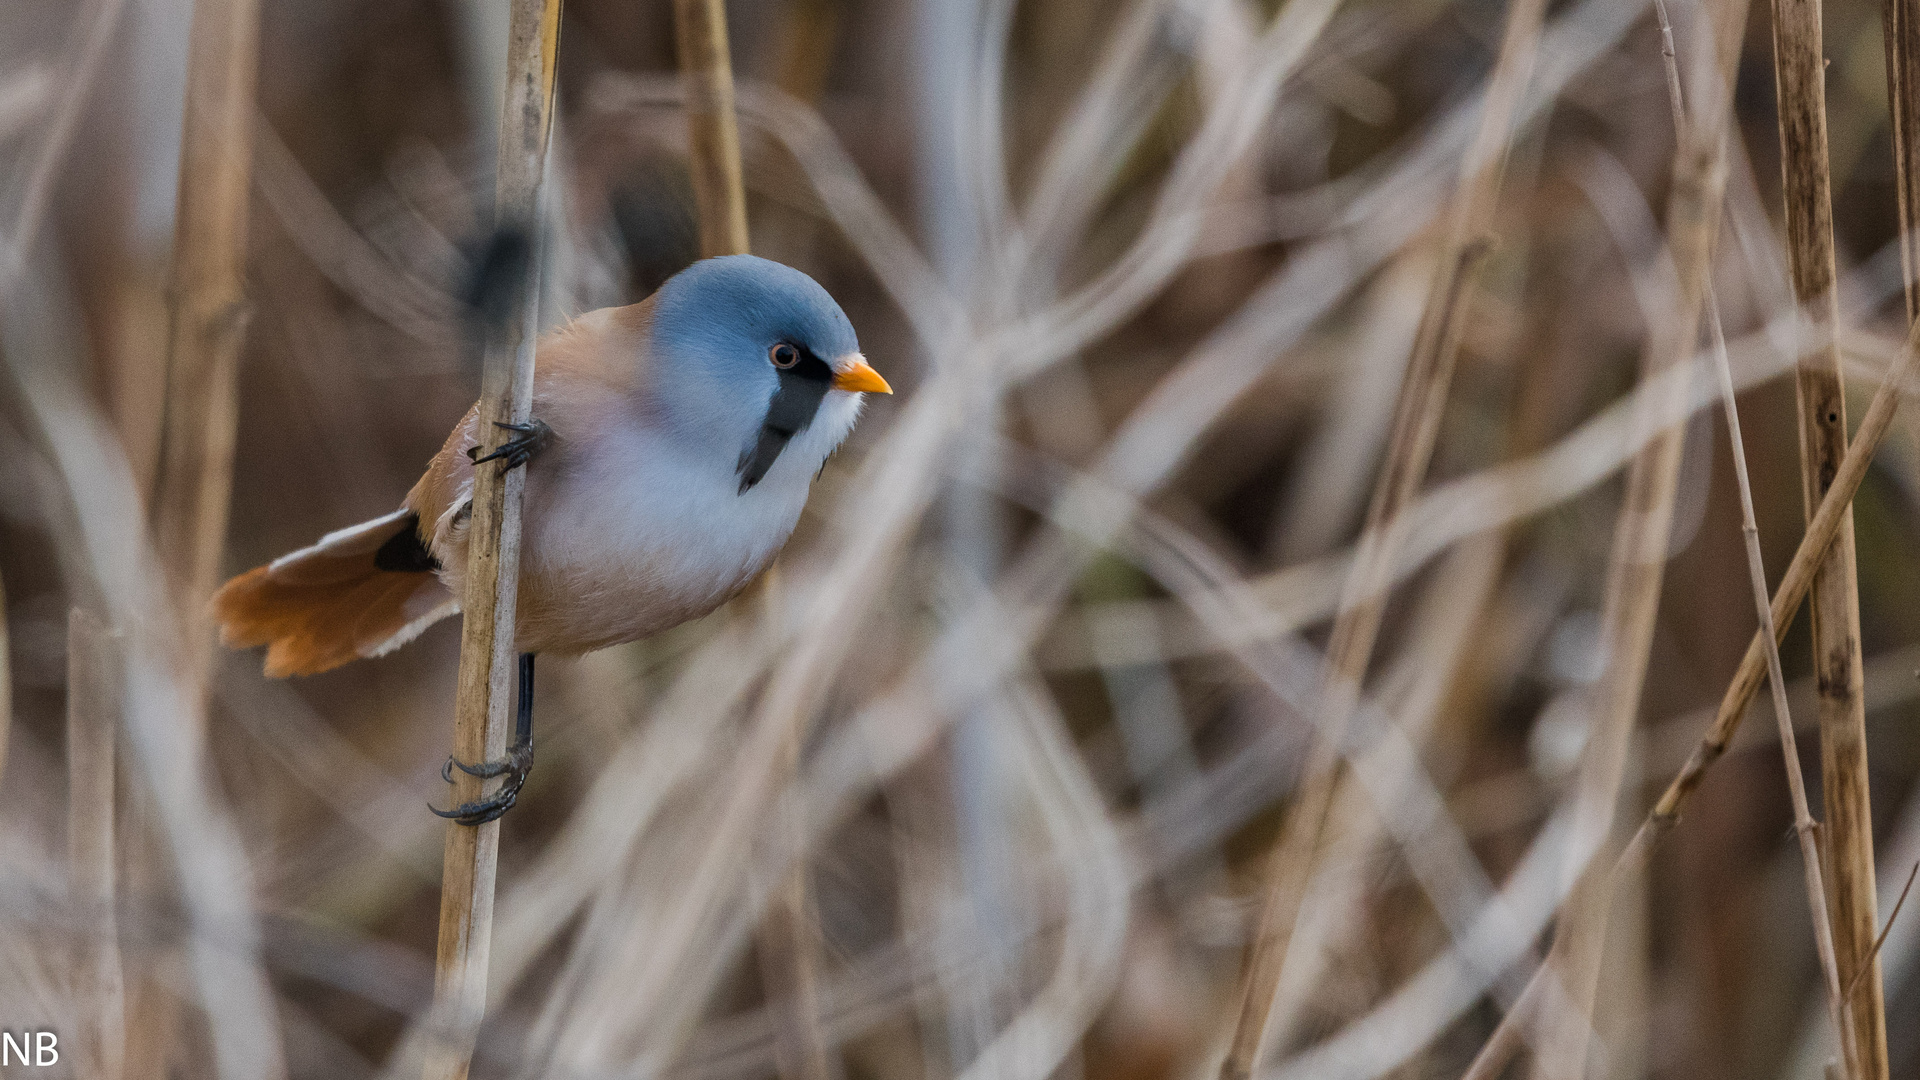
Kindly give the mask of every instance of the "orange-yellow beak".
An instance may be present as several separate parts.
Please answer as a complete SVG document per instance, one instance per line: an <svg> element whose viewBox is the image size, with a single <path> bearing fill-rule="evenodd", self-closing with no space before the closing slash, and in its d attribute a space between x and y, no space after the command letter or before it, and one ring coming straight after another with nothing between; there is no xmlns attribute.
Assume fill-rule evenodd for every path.
<svg viewBox="0 0 1920 1080"><path fill-rule="evenodd" d="M838 367L830 384L833 389L852 392L891 394L891 388L887 381L861 357L856 354L846 366Z"/></svg>

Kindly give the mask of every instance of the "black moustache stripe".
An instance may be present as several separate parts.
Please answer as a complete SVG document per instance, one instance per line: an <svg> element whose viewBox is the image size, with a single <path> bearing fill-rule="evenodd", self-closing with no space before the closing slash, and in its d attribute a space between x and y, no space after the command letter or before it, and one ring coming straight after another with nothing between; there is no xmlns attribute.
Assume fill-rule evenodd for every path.
<svg viewBox="0 0 1920 1080"><path fill-rule="evenodd" d="M767 415L753 445L742 454L737 470L741 479L739 493L744 494L762 480L792 438L805 429L812 420L832 383L833 373L831 367L808 350L801 349L801 360L789 369L777 370L778 386L770 402Z"/></svg>

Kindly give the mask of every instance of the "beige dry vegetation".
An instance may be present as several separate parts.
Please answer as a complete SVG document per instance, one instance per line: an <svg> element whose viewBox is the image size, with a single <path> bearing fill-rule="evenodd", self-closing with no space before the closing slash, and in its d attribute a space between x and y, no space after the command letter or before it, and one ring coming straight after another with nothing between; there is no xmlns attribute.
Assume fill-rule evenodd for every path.
<svg viewBox="0 0 1920 1080"><path fill-rule="evenodd" d="M56 1031L62 1063L0 1076L257 1079L459 1076L458 978L485 971L471 1076L565 1080L1249 1080L1399 1077L1902 1077L1920 1073L1920 908L1886 922L1920 852L1920 426L1909 397L1920 165L1919 0L730 0L730 49L709 34L719 0L569 0L546 169L498 172L509 203L541 186L539 323L639 298L699 252L750 248L813 272L842 302L894 388L827 469L774 585L658 639L542 666L538 767L504 823L449 845L451 926L481 927L480 963L440 942L444 785L462 632L444 625L401 653L302 681L264 681L256 656L216 653L191 613L214 579L391 508L481 387L481 353L461 299L494 213L500 101L536 55L508 71L508 0L15 0L0 18L0 1031ZM501 738L502 707L482 661L460 676L468 748Z"/></svg>

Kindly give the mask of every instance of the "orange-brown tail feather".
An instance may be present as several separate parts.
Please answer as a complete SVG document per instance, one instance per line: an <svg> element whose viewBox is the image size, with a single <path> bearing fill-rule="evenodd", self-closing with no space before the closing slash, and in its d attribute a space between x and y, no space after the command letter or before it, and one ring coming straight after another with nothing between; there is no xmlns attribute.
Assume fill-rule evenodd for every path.
<svg viewBox="0 0 1920 1080"><path fill-rule="evenodd" d="M225 643L238 649L266 645L265 673L272 678L320 673L359 658L381 655L416 637L426 626L458 610L454 598L431 570L392 571L379 567L375 554L401 530L416 527L418 518L406 510L328 536L318 544L237 576L216 592L210 603Z"/></svg>

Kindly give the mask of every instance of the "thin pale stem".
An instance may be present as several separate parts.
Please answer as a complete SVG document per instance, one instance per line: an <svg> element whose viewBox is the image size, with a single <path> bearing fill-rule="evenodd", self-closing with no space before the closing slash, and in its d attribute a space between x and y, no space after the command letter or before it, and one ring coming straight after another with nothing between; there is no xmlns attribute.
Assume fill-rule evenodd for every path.
<svg viewBox="0 0 1920 1080"><path fill-rule="evenodd" d="M125 1049L125 990L116 916L115 787L117 733L121 725L119 642L99 620L76 607L68 617L67 746L69 785L69 846L70 908L79 922L75 975L81 1027L73 1043L77 1074L100 1080L117 1080L122 1075Z"/></svg>
<svg viewBox="0 0 1920 1080"><path fill-rule="evenodd" d="M1897 920L1915 880L1916 875L1920 875L1920 863L1916 863L1911 871L1881 932L1875 940L1869 955L1870 960L1878 957L1893 926ZM1863 966L1846 989L1844 997L1850 999L1862 983L1869 969Z"/></svg>
<svg viewBox="0 0 1920 1080"><path fill-rule="evenodd" d="M1829 1017L1850 1076L1859 1076L1858 1056L1852 1047L1852 1030L1845 1017L1845 999L1839 976L1816 835L1818 827L1810 814L1777 643L1777 632L1770 604L1731 370L1717 308L1709 308L1715 358L1742 513L1742 528L1750 581L1764 642L1768 677L1792 803L1816 945L1827 988Z"/></svg>
<svg viewBox="0 0 1920 1080"><path fill-rule="evenodd" d="M1542 0L1516 0L1510 10L1480 124L1461 166L1462 191L1456 198L1445 236L1445 247L1401 391L1387 454L1363 530L1361 548L1331 634L1320 708L1322 716L1300 794L1267 864L1267 892L1241 983L1235 1033L1220 1070L1221 1080L1244 1080L1253 1073L1265 1041L1299 911L1313 872L1324 825L1338 785L1341 744L1370 661L1384 611L1386 582L1400 545L1402 514L1423 481L1439 431L1470 298L1489 247L1486 233L1492 224L1520 95L1532 74L1545 6Z"/></svg>
<svg viewBox="0 0 1920 1080"><path fill-rule="evenodd" d="M6 613L6 595L4 581L0 579L0 777L4 777L12 724L12 679L10 667L10 638Z"/></svg>
<svg viewBox="0 0 1920 1080"><path fill-rule="evenodd" d="M1840 466L1800 542L1773 596L1770 608L1776 643L1804 601L1820 560L1838 534L1844 516L1892 422L1907 384L1913 379L1920 354L1920 334L1912 334L1878 388ZM1740 666L1725 691L1714 722L1641 825L1636 843L1649 844L1673 825L1712 765L1723 755L1737 732L1767 670L1763 630L1756 630Z"/></svg>
<svg viewBox="0 0 1920 1080"><path fill-rule="evenodd" d="M1913 156L1920 148L1920 88L1915 79L1915 68L1920 65L1920 21L1913 0L1883 0L1883 41L1886 57L1890 113L1889 127L1895 167L1896 199L1905 287L1906 313L1910 323L1920 317L1920 290L1916 290L1916 275L1920 270L1920 259L1916 258L1914 229L1920 221L1920 170Z"/></svg>
<svg viewBox="0 0 1920 1080"><path fill-rule="evenodd" d="M1592 736L1581 763L1578 842L1586 852L1597 851L1611 828L1631 726L1637 710L1663 569L1682 434L1671 417L1662 413L1660 434L1634 459L1608 572L1602 631L1610 669L1597 699ZM1634 874L1587 864L1563 907L1548 958L1470 1066L1466 1076L1478 1080L1498 1075L1519 1048L1526 1024L1541 1023L1536 1076L1580 1077L1585 1071L1592 1010L1613 895ZM1714 137L1698 141L1685 118L1672 28L1661 5L1662 53L1676 132L1673 191L1667 211L1667 234L1682 292L1671 320L1648 346L1647 378L1683 363L1692 352L1704 313L1717 330L1710 276L1725 179L1717 129L1723 109L1712 110ZM1729 25L1744 25L1744 10L1735 10ZM1550 999L1543 994L1551 987L1561 991Z"/></svg>
<svg viewBox="0 0 1920 1080"><path fill-rule="evenodd" d="M690 173L694 189L701 257L743 254L750 250L743 171L724 0L677 0L674 5L677 49L688 123ZM782 1075L791 1080L828 1080L839 1075L838 1063L813 1018L818 997L815 948L816 922L807 873L798 867L776 892L759 931L762 976L769 996L783 1012L776 1040ZM775 569L768 569L754 591L764 619L778 626L780 592ZM785 780L799 769L801 749L797 732L782 748L779 770Z"/></svg>
<svg viewBox="0 0 1920 1080"><path fill-rule="evenodd" d="M196 710L202 707L204 671L210 652L209 628L199 614L218 581L228 518L237 423L237 373L250 310L245 290L255 84L258 64L259 0L196 0L191 27L175 228L168 295L168 326L158 468L150 501L155 541L174 588L174 598L187 632L189 671Z"/></svg>
<svg viewBox="0 0 1920 1080"><path fill-rule="evenodd" d="M1829 1016L1850 1075L1858 1075L1858 1055L1852 1048L1852 1026L1846 1022L1846 995L1842 994L1813 819L1808 806L1777 645L1777 634L1772 616L1731 367L1717 293L1709 277L1706 283L1706 310L1742 515L1742 530L1749 576L1764 642L1769 681L1795 815L1795 829L1800 845L1817 950L1827 984ZM1663 63L1676 139L1684 145L1691 131L1678 67L1672 25L1665 0L1653 0L1661 31Z"/></svg>
<svg viewBox="0 0 1920 1080"><path fill-rule="evenodd" d="M1878 448L1888 431L1920 358L1920 333L1912 333L1875 393L1774 594L1769 608L1775 640L1796 614L1812 582L1816 568L1834 539ZM1737 671L1730 681L1712 725L1648 813L1609 874L1616 885L1649 856L1655 842L1678 822L1681 811L1735 737L1767 669L1764 628L1756 631ZM1496 1076L1518 1046L1516 1025L1504 1020L1465 1077L1480 1080ZM1548 973L1544 965L1537 970L1508 1018L1518 1018L1534 1007L1540 996Z"/></svg>
<svg viewBox="0 0 1920 1080"><path fill-rule="evenodd" d="M748 235L742 165L734 100L735 94L723 0L674 0L676 40L683 83L686 87L690 148L690 166L697 211L701 256L708 257L748 252Z"/></svg>
<svg viewBox="0 0 1920 1080"><path fill-rule="evenodd" d="M525 470L482 467L475 469L452 754L461 761L495 760L505 755L513 700L517 584L521 544L520 512ZM426 1080L464 1080L485 1006L499 837L498 820L475 826L449 822L445 837L440 921L433 1016L438 1039L424 1063ZM539 191L551 126L561 0L514 0L510 13L508 67L496 172L496 223L501 229L532 229L539 218ZM526 422L530 418L538 315L539 243L532 242L524 265L507 271L522 274L517 302L488 328L477 429L484 452L493 452L509 433L501 424ZM461 804L480 798L483 781L462 771L455 773L454 799Z"/></svg>

